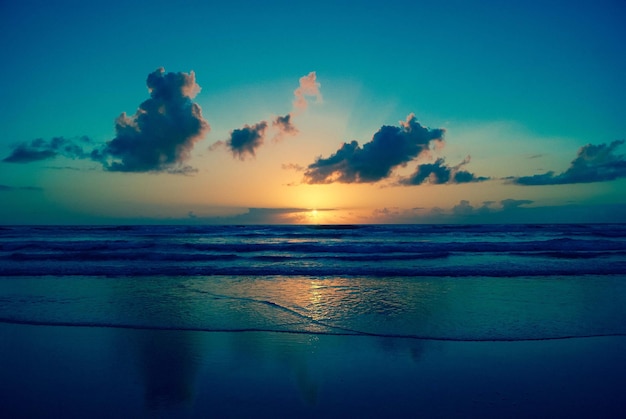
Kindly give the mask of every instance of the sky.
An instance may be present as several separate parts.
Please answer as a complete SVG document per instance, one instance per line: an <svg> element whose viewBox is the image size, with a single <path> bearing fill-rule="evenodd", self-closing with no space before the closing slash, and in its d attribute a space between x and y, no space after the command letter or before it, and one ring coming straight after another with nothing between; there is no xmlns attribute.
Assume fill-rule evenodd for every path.
<svg viewBox="0 0 626 419"><path fill-rule="evenodd" d="M0 4L0 195L0 224L273 224L626 222L626 82L626 4L622 1L360 1L136 1L132 2L3 0Z"/></svg>

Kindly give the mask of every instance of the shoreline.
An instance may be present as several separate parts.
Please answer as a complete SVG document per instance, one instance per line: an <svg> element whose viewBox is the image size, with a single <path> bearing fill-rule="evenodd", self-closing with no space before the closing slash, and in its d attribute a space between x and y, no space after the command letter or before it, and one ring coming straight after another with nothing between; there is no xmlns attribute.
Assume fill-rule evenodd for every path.
<svg viewBox="0 0 626 419"><path fill-rule="evenodd" d="M332 332L301 330L290 330L253 328L233 329L209 329L190 327L172 327L148 325L130 325L114 323L108 324L104 323L58 322L50 322L0 318L0 324L51 327L120 329L142 331L196 332L201 333L271 333L293 335L327 336L393 339L403 339L415 341L450 342L486 343L515 342L529 342L552 341L582 339L626 337L626 333L604 333L585 335L575 335L517 338L471 338L424 336L405 334L387 334L345 329L347 332Z"/></svg>

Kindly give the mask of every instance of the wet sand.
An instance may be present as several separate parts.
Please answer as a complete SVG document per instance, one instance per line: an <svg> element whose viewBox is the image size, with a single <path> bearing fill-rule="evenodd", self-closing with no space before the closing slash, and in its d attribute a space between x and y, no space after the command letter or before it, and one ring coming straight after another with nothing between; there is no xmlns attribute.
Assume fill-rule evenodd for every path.
<svg viewBox="0 0 626 419"><path fill-rule="evenodd" d="M259 332L201 332L0 324L0 408L4 417L415 417L623 417L626 413L626 336L535 341L475 342L422 340L415 339Z"/></svg>

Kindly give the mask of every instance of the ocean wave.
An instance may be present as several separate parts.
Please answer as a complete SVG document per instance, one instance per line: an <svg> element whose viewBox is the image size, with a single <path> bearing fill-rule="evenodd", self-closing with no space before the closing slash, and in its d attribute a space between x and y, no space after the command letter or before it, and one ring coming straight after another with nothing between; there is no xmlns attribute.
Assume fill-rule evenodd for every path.
<svg viewBox="0 0 626 419"><path fill-rule="evenodd" d="M295 264L262 264L257 266L246 264L219 265L215 264L183 264L153 259L146 263L138 264L129 264L124 262L101 264L96 263L86 264L80 262L52 264L48 263L8 264L0 264L0 276L104 276L111 277L132 276L137 277L158 275L163 276L207 276L226 275L247 277L298 276L323 277L345 276L358 277L506 277L579 275L623 275L626 271L626 261L614 261L610 263L598 263L592 264L586 259L580 259L580 263L566 263L554 265L546 264L480 264L407 267L382 265L338 266L332 264L308 266Z"/></svg>
<svg viewBox="0 0 626 419"><path fill-rule="evenodd" d="M526 257L555 258L556 259L584 259L607 258L626 257L626 251L577 251L549 251L527 252L511 252L510 254L515 256Z"/></svg>
<svg viewBox="0 0 626 419"><path fill-rule="evenodd" d="M61 252L39 252L35 253L17 252L11 253L0 257L0 260L23 261L52 261L61 262L78 261L85 262L108 261L167 261L190 262L223 261L232 261L241 257L235 254L204 254L180 253L158 252L116 252L88 251L78 251L73 253Z"/></svg>
<svg viewBox="0 0 626 419"><path fill-rule="evenodd" d="M128 274L139 276L157 274L164 275L202 276L230 274L240 275L375 276L438 276L465 277L469 276L572 275L600 274L607 275L626 273L626 225L370 225L364 226L346 225L338 226L118 226L7 227L0 231L0 276L85 275L118 276Z"/></svg>
<svg viewBox="0 0 626 419"><path fill-rule="evenodd" d="M48 241L41 240L9 241L0 243L0 252L13 252L17 251L82 252L120 251L151 249L175 252L180 251L238 253L280 252L299 253L375 254L398 253L413 253L417 254L451 252L478 253L526 252L547 251L626 251L626 241L603 239L587 239L557 238L546 240L506 241L403 241L399 237L397 241L386 240L336 241L313 240L309 241L269 241L264 239L248 242L230 241L224 242L216 241L200 242L176 240L149 241L145 240L94 240Z"/></svg>

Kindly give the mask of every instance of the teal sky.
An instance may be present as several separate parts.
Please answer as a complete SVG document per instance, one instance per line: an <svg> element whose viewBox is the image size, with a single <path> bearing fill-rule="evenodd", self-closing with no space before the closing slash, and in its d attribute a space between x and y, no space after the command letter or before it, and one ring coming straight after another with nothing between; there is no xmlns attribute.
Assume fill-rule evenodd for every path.
<svg viewBox="0 0 626 419"><path fill-rule="evenodd" d="M0 147L0 221L7 224L167 222L265 223L472 222L536 222L569 221L626 222L626 107L626 42L626 5L621 1L387 1L383 2L191 1L178 2L10 1L0 3L0 126L4 127ZM160 102L159 86L149 91L146 80L151 73L158 84L184 80L185 86L200 86L196 95L183 91L180 102ZM272 123L279 116L288 116L295 129L289 132ZM155 116L141 125L137 108L150 99L143 112ZM153 143L167 148L157 160L149 160ZM177 112L196 108L202 110L182 119ZM116 128L116 119L125 111L127 120ZM80 145L82 152L57 147ZM305 105L296 105L298 87ZM190 128L198 120L209 125ZM429 134L417 137L418 127Z"/></svg>

